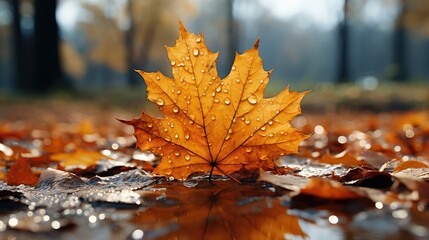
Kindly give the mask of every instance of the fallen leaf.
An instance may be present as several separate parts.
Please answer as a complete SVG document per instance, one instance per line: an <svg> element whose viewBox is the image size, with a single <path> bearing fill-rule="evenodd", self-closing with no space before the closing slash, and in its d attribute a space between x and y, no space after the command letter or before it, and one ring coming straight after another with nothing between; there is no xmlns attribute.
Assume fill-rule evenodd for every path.
<svg viewBox="0 0 429 240"><path fill-rule="evenodd" d="M50 156L50 159L56 161L60 161L63 166L88 166L95 165L99 160L106 159L111 159L110 157L106 156L101 153L97 151L84 149L77 149L73 152L69 153L60 153L54 154Z"/></svg>
<svg viewBox="0 0 429 240"><path fill-rule="evenodd" d="M290 121L301 112L300 103L306 93L291 92L288 87L274 97L266 99L263 95L272 71L264 71L258 51L259 39L252 48L241 54L237 54L229 75L221 80L217 73L216 66L217 53L210 52L205 45L203 36L189 33L180 22L180 36L174 47L166 47L172 68L173 79L165 76L159 72L150 72L137 71L146 81L149 100L157 104L165 118L154 118L143 112L141 118L123 122L134 125L137 146L144 150L149 150L162 156L162 160L153 173L184 180L193 172L200 172L220 175L229 175L243 168L249 169L274 168L273 160L285 154L297 153L299 143L308 137L292 127Z"/></svg>
<svg viewBox="0 0 429 240"><path fill-rule="evenodd" d="M360 166L367 165L366 161L360 160L359 160L351 154L346 150L342 152L333 156L328 150L319 160L320 163L333 164L342 164L348 166Z"/></svg>
<svg viewBox="0 0 429 240"><path fill-rule="evenodd" d="M336 200L341 200L359 198L363 197L357 192L352 190L350 187L344 186L338 182L330 179L318 177L312 177L308 178L304 177L300 177L292 175L275 175L267 173L261 171L258 181L265 181L292 191L292 195L305 195L319 198L323 199Z"/></svg>
<svg viewBox="0 0 429 240"><path fill-rule="evenodd" d="M38 181L38 177L34 174L33 173L30 166L28 162L25 158L22 157L18 157L16 161L11 167L9 171L6 175L6 180L9 185L18 185L22 184L29 185L36 185Z"/></svg>
<svg viewBox="0 0 429 240"><path fill-rule="evenodd" d="M395 168L393 171L394 172L399 172L406 169L411 168L429 168L429 166L425 163L420 161L412 160L408 160L410 161L405 161L401 163L397 166Z"/></svg>

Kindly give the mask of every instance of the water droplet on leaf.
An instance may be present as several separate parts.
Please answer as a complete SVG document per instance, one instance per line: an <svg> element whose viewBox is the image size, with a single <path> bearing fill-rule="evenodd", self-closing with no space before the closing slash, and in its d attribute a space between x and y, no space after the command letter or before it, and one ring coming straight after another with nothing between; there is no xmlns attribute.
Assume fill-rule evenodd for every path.
<svg viewBox="0 0 429 240"><path fill-rule="evenodd" d="M156 100L156 104L160 106L163 106L164 104L164 100L161 98L159 98Z"/></svg>
<svg viewBox="0 0 429 240"><path fill-rule="evenodd" d="M199 52L200 51L196 48L194 49L193 50L193 54L194 56L198 56Z"/></svg>
<svg viewBox="0 0 429 240"><path fill-rule="evenodd" d="M256 96L252 95L250 95L247 100L248 100L249 103L252 104L252 105L257 103L257 99Z"/></svg>

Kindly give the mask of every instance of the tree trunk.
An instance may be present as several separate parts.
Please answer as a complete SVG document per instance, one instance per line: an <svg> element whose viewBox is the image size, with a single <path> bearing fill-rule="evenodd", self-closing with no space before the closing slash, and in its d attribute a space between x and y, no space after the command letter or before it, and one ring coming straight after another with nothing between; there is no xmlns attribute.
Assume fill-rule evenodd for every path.
<svg viewBox="0 0 429 240"><path fill-rule="evenodd" d="M228 38L227 45L228 43L227 50L228 48L227 55L228 53L227 58L226 66L228 66L232 67L233 61L234 63L235 53L238 49L237 34L237 28L235 20L233 10L234 12L234 0L227 0L227 40Z"/></svg>
<svg viewBox="0 0 429 240"><path fill-rule="evenodd" d="M338 70L336 82L339 83L345 83L350 81L349 70L349 25L349 0L344 0L343 11L343 20L339 23L338 30Z"/></svg>
<svg viewBox="0 0 429 240"><path fill-rule="evenodd" d="M20 0L10 0L12 6L13 16L13 46L14 52L13 50L14 66L14 89L21 89L30 83L24 77L25 70L25 66L23 62L23 43L21 27Z"/></svg>
<svg viewBox="0 0 429 240"><path fill-rule="evenodd" d="M144 68L149 61L150 53L151 46L153 45L158 27L158 23L160 20L161 11L166 2L157 0L159 1L155 4L159 4L151 12L148 18L148 22L145 29L143 34L144 38L144 46L140 54L139 59L136 59L136 54L137 49L134 48L135 30L135 23L133 17L133 0L128 0L127 5L128 12L130 20L130 27L125 34L125 41L127 45L127 63L129 68L128 75L128 85L132 87L138 85L143 82L134 70L142 67L136 65L136 61L139 61Z"/></svg>
<svg viewBox="0 0 429 240"><path fill-rule="evenodd" d="M34 0L35 21L34 30L34 50L35 54L34 59L34 64L35 68L34 73L34 79L32 82L32 90L39 92L42 92L50 90L54 87L65 87L65 83L62 77L59 55L59 39L58 28L56 20L56 10L57 0Z"/></svg>
<svg viewBox="0 0 429 240"><path fill-rule="evenodd" d="M404 81L408 80L408 76L406 62L406 40L407 36L406 31L404 25L404 19L406 11L406 0L401 0L400 5L400 10L397 18L395 24L395 29L393 35L393 60L394 70L392 80L397 81Z"/></svg>

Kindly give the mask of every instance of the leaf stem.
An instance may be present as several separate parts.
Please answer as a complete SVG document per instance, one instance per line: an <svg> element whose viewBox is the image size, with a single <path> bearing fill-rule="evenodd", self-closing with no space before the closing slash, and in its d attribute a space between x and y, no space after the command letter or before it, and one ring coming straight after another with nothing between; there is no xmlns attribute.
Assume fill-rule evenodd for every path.
<svg viewBox="0 0 429 240"><path fill-rule="evenodd" d="M241 184L241 181L240 181L224 171L216 165L215 164L212 168L212 170L210 174L210 178L211 177L213 169L215 168L219 170L219 171L225 175L239 184Z"/></svg>

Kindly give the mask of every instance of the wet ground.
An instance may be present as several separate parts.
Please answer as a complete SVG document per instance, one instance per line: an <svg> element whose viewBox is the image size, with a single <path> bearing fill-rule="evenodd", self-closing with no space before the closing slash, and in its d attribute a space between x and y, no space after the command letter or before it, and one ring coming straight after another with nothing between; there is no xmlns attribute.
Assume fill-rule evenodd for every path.
<svg viewBox="0 0 429 240"><path fill-rule="evenodd" d="M429 239L428 181L429 168L425 165L413 168L397 168L408 160L429 164L429 132L428 113L424 111L392 112L385 113L353 112L305 114L294 120L295 126L313 136L302 145L299 155L282 157L276 161L279 168L277 172L262 172L260 178L250 173L240 184L222 177L208 181L205 175L195 176L184 182L152 176L151 172L159 160L157 156L134 148L132 129L119 123L115 118L129 119L135 115L121 109L101 108L95 104L59 102L16 103L0 107L0 239ZM20 157L25 159L37 181L32 185L15 185L13 181L21 181L25 176L9 174Z"/></svg>

